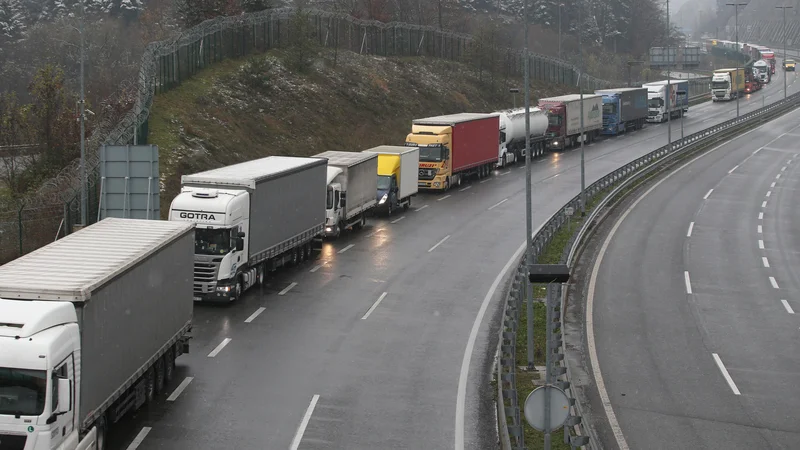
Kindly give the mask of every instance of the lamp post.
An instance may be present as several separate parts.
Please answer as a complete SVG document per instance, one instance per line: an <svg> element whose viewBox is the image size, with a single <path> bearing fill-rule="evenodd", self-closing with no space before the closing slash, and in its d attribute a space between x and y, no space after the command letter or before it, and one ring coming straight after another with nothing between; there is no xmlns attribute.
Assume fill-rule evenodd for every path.
<svg viewBox="0 0 800 450"><path fill-rule="evenodd" d="M584 104L583 89L584 67L584 59L582 49L582 38L581 17L583 2L580 0L578 8L578 35L579 39L580 71L578 79L580 99L580 128L581 172L581 215L585 215L586 211L585 178L585 167L584 142L586 137L584 127Z"/></svg>
<svg viewBox="0 0 800 450"><path fill-rule="evenodd" d="M562 8L564 5L563 3L559 3L558 8L558 55L560 60L562 57L562 52L561 48L562 44L561 21L561 14Z"/></svg>
<svg viewBox="0 0 800 450"><path fill-rule="evenodd" d="M747 3L726 3L727 6L735 6L735 35L736 49L738 53L740 51L739 47L738 38L738 6L747 6ZM737 118L739 117L740 111L739 100L739 96L737 92L736 102L737 106ZM737 56L736 75L736 81L738 86L739 63L739 59Z"/></svg>
<svg viewBox="0 0 800 450"><path fill-rule="evenodd" d="M526 177L525 181L526 191L526 203L525 207L526 215L526 264L529 276L533 259L532 240L532 212L531 155L530 130L530 71L529 66L530 58L528 52L528 0L524 0L523 12L524 40L524 74L525 142L525 157ZM534 317L533 300L533 291L532 286L528 284L525 291L526 300L527 336L527 361L529 370L534 368L534 353L533 330Z"/></svg>
<svg viewBox="0 0 800 450"><path fill-rule="evenodd" d="M85 30L84 26L85 20L85 0L81 0L80 35L81 42L80 47L80 104L81 108L80 115L80 137L81 141L80 160L81 199L81 220L84 227L88 225L87 220L88 213L87 208L87 188L85 158L85 87L84 79L85 41Z"/></svg>
<svg viewBox="0 0 800 450"><path fill-rule="evenodd" d="M668 146L671 151L671 115L670 102L669 102L672 90L671 87L671 66L670 41L671 35L669 9L669 0L666 0L666 34L667 75L667 82L665 100L665 112L667 116L667 124Z"/></svg>
<svg viewBox="0 0 800 450"><path fill-rule="evenodd" d="M784 69L786 69L786 56L787 58L786 49L787 34L786 31L786 9L793 9L793 6L776 6L775 9L782 9L783 13L783 55L784 77L784 98L787 99L787 80L788 72Z"/></svg>

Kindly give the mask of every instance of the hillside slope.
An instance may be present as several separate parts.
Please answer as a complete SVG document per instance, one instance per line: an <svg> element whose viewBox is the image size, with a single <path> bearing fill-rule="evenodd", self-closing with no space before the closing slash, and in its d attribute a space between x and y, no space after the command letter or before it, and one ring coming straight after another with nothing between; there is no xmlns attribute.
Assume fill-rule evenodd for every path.
<svg viewBox="0 0 800 450"><path fill-rule="evenodd" d="M284 52L273 51L268 54L218 63L172 91L156 96L149 121L149 142L159 146L162 176L162 213L166 214L170 202L179 189L180 175L270 155L310 155L329 150L357 151L384 144L402 145L413 118L460 112L490 112L514 106L509 88L522 86L521 80L504 78L501 74L480 73L468 65L435 59L363 56L348 52L338 52L335 67L333 53L323 53L304 76L288 70ZM572 87L534 84L532 105L536 98L572 92ZM520 106L524 99L518 94L515 102Z"/></svg>

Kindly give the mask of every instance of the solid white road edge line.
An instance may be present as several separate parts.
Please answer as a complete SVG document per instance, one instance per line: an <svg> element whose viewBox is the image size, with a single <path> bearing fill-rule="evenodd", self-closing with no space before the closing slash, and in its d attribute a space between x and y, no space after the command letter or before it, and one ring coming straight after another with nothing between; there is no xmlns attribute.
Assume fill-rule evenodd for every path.
<svg viewBox="0 0 800 450"><path fill-rule="evenodd" d="M150 427L143 427L131 443L127 448L127 450L134 450L138 448L144 440L152 428Z"/></svg>
<svg viewBox="0 0 800 450"><path fill-rule="evenodd" d="M783 305L789 314L794 314L794 312L787 300L783 299L781 301Z"/></svg>
<svg viewBox="0 0 800 450"><path fill-rule="evenodd" d="M771 276L769 278L771 284L775 289L779 289L779 287L775 278Z"/></svg>
<svg viewBox="0 0 800 450"><path fill-rule="evenodd" d="M686 289L687 294L692 294L692 291L690 277L688 270L684 272L685 277L685 281Z"/></svg>
<svg viewBox="0 0 800 450"><path fill-rule="evenodd" d="M693 231L694 222L690 222L690 224L687 233L687 237L691 237L692 229Z"/></svg>
<svg viewBox="0 0 800 450"><path fill-rule="evenodd" d="M664 182L690 165L701 158L709 155L721 148L731 143L731 141L722 143L708 151L695 157L667 175L652 186L633 203L622 215L609 233L601 248L595 261L589 283L587 296L585 317L587 337L587 343L592 371L599 394L610 425L620 450L628 450L628 446L610 402L609 394L606 390L599 365L593 326L593 311L594 295L597 278L604 255L617 230L625 219L639 203ZM738 137L744 136L759 129L764 125L760 125L752 130L746 132ZM460 449L457 445L456 450L463 450L463 443ZM524 249L525 243L519 251Z"/></svg>
<svg viewBox="0 0 800 450"><path fill-rule="evenodd" d="M345 247L341 249L336 253L341 254L345 252L355 246L355 244L350 244Z"/></svg>
<svg viewBox="0 0 800 450"><path fill-rule="evenodd" d="M769 268L770 266L767 257L762 257L762 262L765 268Z"/></svg>
<svg viewBox="0 0 800 450"><path fill-rule="evenodd" d="M712 193L714 189L712 187L712 190L711 188L703 198L704 200L708 199L711 194Z"/></svg>
<svg viewBox="0 0 800 450"><path fill-rule="evenodd" d="M278 295L284 295L294 287L298 285L298 283L296 282L292 282L291 284L278 293Z"/></svg>
<svg viewBox="0 0 800 450"><path fill-rule="evenodd" d="M390 222L391 224L395 224L403 220L407 216L401 216L401 217Z"/></svg>
<svg viewBox="0 0 800 450"><path fill-rule="evenodd" d="M263 307L259 307L255 312L244 321L246 323L250 323L263 312L267 308Z"/></svg>
<svg viewBox="0 0 800 450"><path fill-rule="evenodd" d="M166 400L172 402L177 399L179 395L183 392L193 379L195 377L186 377L180 384L171 394Z"/></svg>
<svg viewBox="0 0 800 450"><path fill-rule="evenodd" d="M441 240L428 250L429 253L436 249L439 246L451 237L448 235L441 239Z"/></svg>
<svg viewBox="0 0 800 450"><path fill-rule="evenodd" d="M741 395L736 385L727 370L717 353L711 353L718 367L729 386L732 390L735 395Z"/></svg>
<svg viewBox="0 0 800 450"><path fill-rule="evenodd" d="M303 418L297 430L293 441L291 445L290 450L297 450L303 437L305 431L314 409L319 399L319 395L315 394L312 398L311 402L305 413Z"/></svg>
<svg viewBox="0 0 800 450"><path fill-rule="evenodd" d="M449 195L446 195L437 199L437 201L441 201L446 199L452 196L450 195L452 194L447 194Z"/></svg>
<svg viewBox="0 0 800 450"><path fill-rule="evenodd" d="M230 338L224 338L222 342L214 349L208 354L208 358L213 358L217 356L228 344L232 339Z"/></svg>
<svg viewBox="0 0 800 450"><path fill-rule="evenodd" d="M383 292L379 297L373 304L361 319L366 320L369 316L377 307L380 303L388 294L387 292Z"/></svg>

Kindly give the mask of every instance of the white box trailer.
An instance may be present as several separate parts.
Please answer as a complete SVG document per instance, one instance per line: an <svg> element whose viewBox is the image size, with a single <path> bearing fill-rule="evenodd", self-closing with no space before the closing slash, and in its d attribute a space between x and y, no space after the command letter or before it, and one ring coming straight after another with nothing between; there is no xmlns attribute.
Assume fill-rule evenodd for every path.
<svg viewBox="0 0 800 450"><path fill-rule="evenodd" d="M593 141L599 134L602 127L602 96L593 94L583 94L583 130L581 130L581 96L576 93L562 96L540 99L538 105L541 109L545 109L548 113L549 123L547 135L549 149L563 149L579 143L581 134L584 134L587 142Z"/></svg>
<svg viewBox="0 0 800 450"><path fill-rule="evenodd" d="M0 267L0 449L19 450L60 449L64 450L104 448L106 428L127 413L152 400L174 374L175 357L187 351L193 311L192 286L192 264L194 249L194 224L151 220L108 218Z"/></svg>
<svg viewBox="0 0 800 450"><path fill-rule="evenodd" d="M418 193L419 170L419 148L407 146L392 146L384 145L365 150L364 153L373 153L378 155L377 179L378 181L376 198L378 202L377 208L387 210L389 214L401 207L408 209L411 205L411 197Z"/></svg>
<svg viewBox="0 0 800 450"><path fill-rule="evenodd" d="M352 227L361 228L366 224L366 216L377 204L375 193L377 189L377 180L376 175L378 163L378 155L358 152L328 151L313 156L315 158L326 159L328 167L327 172L326 220L323 235L338 237L344 229Z"/></svg>

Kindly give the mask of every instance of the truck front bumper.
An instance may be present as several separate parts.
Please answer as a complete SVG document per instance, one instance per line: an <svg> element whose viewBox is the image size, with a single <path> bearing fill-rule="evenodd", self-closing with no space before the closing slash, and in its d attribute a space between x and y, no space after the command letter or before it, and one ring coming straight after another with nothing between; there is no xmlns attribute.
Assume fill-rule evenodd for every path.
<svg viewBox="0 0 800 450"><path fill-rule="evenodd" d="M193 294L194 301L199 302L206 302L227 303L233 301L234 286L232 282L228 280L224 281L221 281L205 286L199 290L196 289Z"/></svg>
<svg viewBox="0 0 800 450"><path fill-rule="evenodd" d="M546 146L547 149L552 150L559 150L564 148L564 139L558 138L559 139L554 139L547 141Z"/></svg>
<svg viewBox="0 0 800 450"><path fill-rule="evenodd" d="M338 225L326 225L324 226L322 234L325 238L339 235L340 233Z"/></svg>
<svg viewBox="0 0 800 450"><path fill-rule="evenodd" d="M445 188L445 184L446 178L444 177L437 176L432 180L418 180L418 188L425 189L438 190L442 190Z"/></svg>

